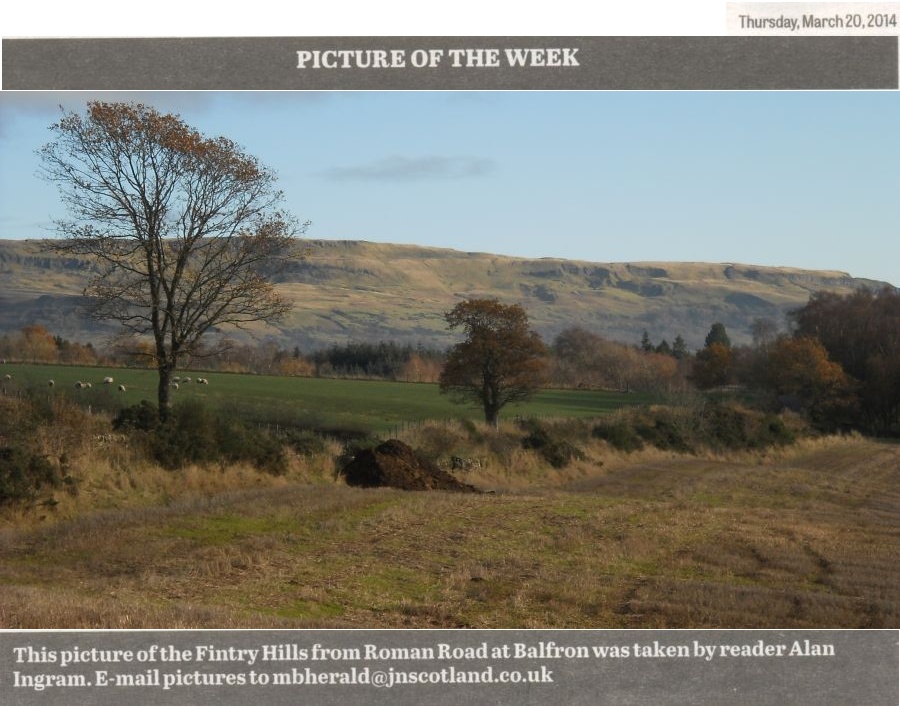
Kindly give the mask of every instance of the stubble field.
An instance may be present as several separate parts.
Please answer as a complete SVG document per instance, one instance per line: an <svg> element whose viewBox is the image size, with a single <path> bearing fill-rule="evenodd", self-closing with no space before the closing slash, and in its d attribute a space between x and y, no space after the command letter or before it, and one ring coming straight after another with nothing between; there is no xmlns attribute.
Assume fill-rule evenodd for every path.
<svg viewBox="0 0 900 707"><path fill-rule="evenodd" d="M705 459L652 452L618 456L600 446L570 470L541 474L483 469L462 478L494 493L479 495L351 489L324 474L308 480L270 479L232 489L209 488L141 504L123 503L58 522L10 525L0 533L0 625L7 628L132 627L616 627L639 628L680 627L900 627L900 446L853 437L809 440L777 453Z"/></svg>

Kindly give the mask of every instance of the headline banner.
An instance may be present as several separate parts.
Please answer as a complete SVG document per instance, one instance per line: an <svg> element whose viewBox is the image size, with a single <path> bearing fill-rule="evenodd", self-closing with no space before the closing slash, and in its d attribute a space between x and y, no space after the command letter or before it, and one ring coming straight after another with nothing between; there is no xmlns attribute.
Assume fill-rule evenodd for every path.
<svg viewBox="0 0 900 707"><path fill-rule="evenodd" d="M469 37L147 38L47 39L5 38L2 44L4 89L53 90L616 90L785 90L898 89L898 38L881 36L795 37L730 37Z"/></svg>

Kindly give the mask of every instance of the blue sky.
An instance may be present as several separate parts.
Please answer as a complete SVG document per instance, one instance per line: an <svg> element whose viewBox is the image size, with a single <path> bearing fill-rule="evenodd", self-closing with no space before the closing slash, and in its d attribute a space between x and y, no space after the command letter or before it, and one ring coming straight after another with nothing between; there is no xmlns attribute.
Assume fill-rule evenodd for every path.
<svg viewBox="0 0 900 707"><path fill-rule="evenodd" d="M900 285L900 95L896 92L288 92L64 93L0 92L0 238L45 237L52 218L65 216L54 189L38 179L36 150L52 136L47 128L59 115L58 105L80 110L88 99L140 100L167 112L176 112L204 134L228 136L277 171L290 211L312 221L308 237L417 244L531 257L550 256L603 262L664 261L730 262L836 270Z"/></svg>

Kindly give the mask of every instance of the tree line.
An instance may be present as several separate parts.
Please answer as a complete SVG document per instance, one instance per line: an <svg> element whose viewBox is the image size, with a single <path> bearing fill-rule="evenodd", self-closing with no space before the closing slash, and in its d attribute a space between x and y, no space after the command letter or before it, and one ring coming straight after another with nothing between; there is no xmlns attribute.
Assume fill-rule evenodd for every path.
<svg viewBox="0 0 900 707"><path fill-rule="evenodd" d="M760 321L754 327L753 346L734 347L726 340L710 340L696 355L691 374L691 381L702 391L735 384L756 393L764 404L793 408L807 415L816 426L829 431L856 429L871 434L897 436L900 432L900 290L886 286L879 290L861 288L847 296L825 291L813 294L806 305L788 313L788 331L780 332L770 322Z"/></svg>
<svg viewBox="0 0 900 707"><path fill-rule="evenodd" d="M735 347L722 323L714 323L699 351L676 351L650 343L647 331L638 344L616 342L580 327L568 327L547 344L529 327L526 311L517 305L504 305L494 300L467 300L448 313L448 326L462 330L468 347L443 350L390 342L349 342L306 353L268 341L257 344L220 341L207 350L199 346L185 367L231 372L318 377L360 378L439 383L449 395L487 408L486 417L493 420L504 405L546 386L644 392L663 394L690 390L732 392L770 410L789 408L806 415L815 426L828 431L855 429L878 435L900 435L900 293L891 287L876 291L863 288L847 296L824 292L813 294L806 306L789 313L786 332L767 319L753 324L753 344ZM0 335L0 360L80 365L153 366L149 343L129 340L106 348L67 340L38 325L28 325L16 333ZM503 378L506 386L502 391L495 380Z"/></svg>

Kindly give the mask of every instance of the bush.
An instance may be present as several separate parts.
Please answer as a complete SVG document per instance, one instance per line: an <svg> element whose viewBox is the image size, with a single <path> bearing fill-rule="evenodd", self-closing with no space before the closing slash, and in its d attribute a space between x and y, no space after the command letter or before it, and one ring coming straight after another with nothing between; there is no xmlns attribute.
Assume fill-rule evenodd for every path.
<svg viewBox="0 0 900 707"><path fill-rule="evenodd" d="M783 419L776 415L770 414L765 416L757 431L755 438L756 446L760 447L773 446L784 446L795 443L797 436L792 430L790 430Z"/></svg>
<svg viewBox="0 0 900 707"><path fill-rule="evenodd" d="M584 458L583 452L573 444L553 433L546 428L535 422L525 423L525 428L530 429L529 434L522 439L522 448L536 450L553 468L564 468L574 460Z"/></svg>
<svg viewBox="0 0 900 707"><path fill-rule="evenodd" d="M485 442L485 436L483 432L474 421L469 418L461 418L460 423L463 429L468 436L470 441L476 444L481 444Z"/></svg>
<svg viewBox="0 0 900 707"><path fill-rule="evenodd" d="M435 460L443 457L462 456L467 453L462 450L467 450L469 446L466 435L457 428L441 424L426 424L418 429L416 433L417 441L416 451L428 459Z"/></svg>
<svg viewBox="0 0 900 707"><path fill-rule="evenodd" d="M699 440L707 446L716 449L727 449L734 450L763 448L773 446L781 446L792 443L796 440L796 435L788 429L781 417L770 413L766 414L751 410L732 404L714 402L706 405L700 414Z"/></svg>
<svg viewBox="0 0 900 707"><path fill-rule="evenodd" d="M699 420L698 437L701 442L714 449L740 449L753 446L750 442L750 432L749 428L752 421L750 415L734 407L716 402L705 405L700 414Z"/></svg>
<svg viewBox="0 0 900 707"><path fill-rule="evenodd" d="M118 431L125 430L136 430L148 432L156 429L159 425L158 408L147 400L142 400L139 404L124 408L115 416L112 423L114 429Z"/></svg>
<svg viewBox="0 0 900 707"><path fill-rule="evenodd" d="M616 417L597 423L592 430L593 437L605 440L616 449L626 452L638 451L646 445L682 453L692 453L701 448L738 451L790 444L796 440L796 435L780 416L748 409L737 404L720 401L707 401L701 404L677 408L652 407L621 411Z"/></svg>
<svg viewBox="0 0 900 707"><path fill-rule="evenodd" d="M328 452L328 444L325 437L312 430L293 430L286 433L284 442L288 445L297 453L305 457L313 457Z"/></svg>
<svg viewBox="0 0 900 707"><path fill-rule="evenodd" d="M668 450L683 453L690 453L694 451L694 446L691 441L690 429L685 420L679 419L677 412L669 409L660 408L646 410L635 422L635 430L643 441L662 450Z"/></svg>
<svg viewBox="0 0 900 707"><path fill-rule="evenodd" d="M15 447L0 447L0 504L33 499L40 490L46 486L57 487L63 482L54 465L45 457L17 446Z"/></svg>
<svg viewBox="0 0 900 707"><path fill-rule="evenodd" d="M243 422L240 418L209 410L197 400L184 400L175 405L169 418L163 424L159 420L157 408L148 401L123 409L114 420L113 425L116 430L132 430L143 436L149 455L163 467L174 470L192 464L217 464L247 462L272 474L283 474L288 466L282 443L265 432Z"/></svg>
<svg viewBox="0 0 900 707"><path fill-rule="evenodd" d="M203 406L195 401L189 400L176 405L166 422L157 425L151 438L151 448L154 458L163 466L170 469L179 469L191 463L203 464L224 461L225 454L220 453L218 442L220 437L219 430L219 421Z"/></svg>
<svg viewBox="0 0 900 707"><path fill-rule="evenodd" d="M614 448L620 451L626 452L641 451L644 447L644 443L641 437L628 420L617 420L615 421L604 421L596 425L592 431L592 435L596 438L604 440Z"/></svg>
<svg viewBox="0 0 900 707"><path fill-rule="evenodd" d="M282 443L267 433L247 426L238 420L219 419L216 431L220 457L230 462L247 462L273 475L284 475L287 470L287 460Z"/></svg>

